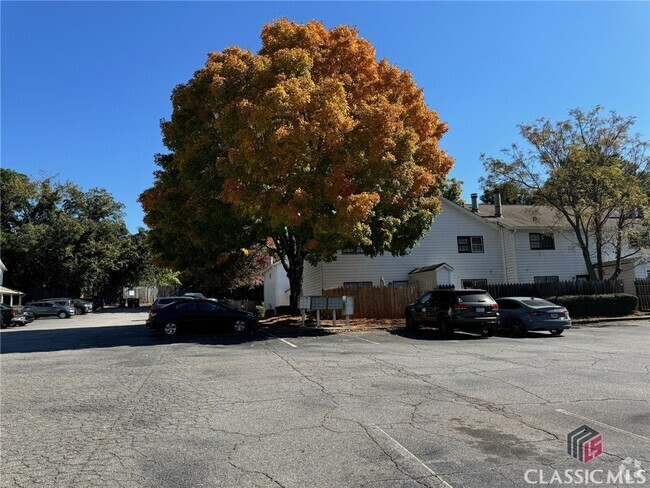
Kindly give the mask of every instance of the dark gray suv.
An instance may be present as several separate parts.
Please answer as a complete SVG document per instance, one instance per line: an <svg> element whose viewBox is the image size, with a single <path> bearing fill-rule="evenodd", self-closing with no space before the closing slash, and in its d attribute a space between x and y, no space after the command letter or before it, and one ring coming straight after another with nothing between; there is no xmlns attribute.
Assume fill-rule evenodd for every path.
<svg viewBox="0 0 650 488"><path fill-rule="evenodd" d="M57 316L60 318L68 318L75 314L75 307L50 301L45 300L43 301L26 303L24 310L32 312L36 317L47 316Z"/></svg>
<svg viewBox="0 0 650 488"><path fill-rule="evenodd" d="M406 327L410 329L416 329L423 325L431 325L438 328L444 336L452 336L455 329L478 334L486 337L494 334L499 322L498 306L496 302L485 290L475 289L441 289L429 291L422 295L416 303L408 306L405 311Z"/></svg>

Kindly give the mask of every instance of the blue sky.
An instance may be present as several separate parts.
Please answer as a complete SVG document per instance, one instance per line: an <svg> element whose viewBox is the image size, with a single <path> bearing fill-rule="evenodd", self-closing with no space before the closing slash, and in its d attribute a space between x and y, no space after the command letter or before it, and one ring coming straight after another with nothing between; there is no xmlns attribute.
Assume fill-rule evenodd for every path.
<svg viewBox="0 0 650 488"><path fill-rule="evenodd" d="M540 118L561 119L574 107L587 109L599 104L624 115L637 116L636 130L647 139L650 132L650 2L500 2L360 3L92 2L13 2L1 1L1 165L32 176L57 175L60 180L72 180L83 188L106 187L125 207L127 224L133 232L142 224L142 210L136 198L153 183L154 154L163 150L158 120L171 116L170 94L174 86L187 81L205 62L207 53L236 45L256 51L260 48L259 32L264 24L282 16L300 22L318 18L329 27L352 24L375 46L378 56L412 72L428 103L451 127L441 144L457 161L450 175L465 181L464 197L478 190L478 178L484 174L479 154L497 155L500 149L520 140L516 125Z"/></svg>

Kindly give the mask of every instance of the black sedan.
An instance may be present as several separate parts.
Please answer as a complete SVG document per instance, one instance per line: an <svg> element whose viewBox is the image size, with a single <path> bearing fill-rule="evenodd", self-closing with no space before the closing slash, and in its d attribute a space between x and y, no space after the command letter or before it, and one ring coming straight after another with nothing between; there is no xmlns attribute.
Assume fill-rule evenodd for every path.
<svg viewBox="0 0 650 488"><path fill-rule="evenodd" d="M212 332L220 329L234 331L240 333L257 328L258 320L252 313L234 310L211 300L198 300L189 298L177 301L150 313L146 323L148 327L158 330L169 336L175 335L178 331L191 329L202 332Z"/></svg>

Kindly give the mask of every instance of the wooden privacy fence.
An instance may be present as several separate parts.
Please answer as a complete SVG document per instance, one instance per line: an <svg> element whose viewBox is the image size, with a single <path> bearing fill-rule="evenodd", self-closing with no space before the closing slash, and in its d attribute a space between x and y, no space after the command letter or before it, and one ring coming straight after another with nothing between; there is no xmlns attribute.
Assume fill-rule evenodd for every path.
<svg viewBox="0 0 650 488"><path fill-rule="evenodd" d="M650 311L650 279L640 279L635 281L636 294L638 298L639 302L639 310L644 311Z"/></svg>
<svg viewBox="0 0 650 488"><path fill-rule="evenodd" d="M151 304L158 297L176 296L184 294L182 286L176 285L162 285L160 286L149 286L151 287L140 286L128 288L128 287L123 288L122 293L122 298L137 298L140 300L140 304ZM133 290L134 294L130 295L128 290Z"/></svg>
<svg viewBox="0 0 650 488"><path fill-rule="evenodd" d="M566 281L535 283L487 284L487 291L495 298L510 296L551 297L566 295L589 295L602 294L623 293L623 281L599 280L583 280L579 281Z"/></svg>
<svg viewBox="0 0 650 488"><path fill-rule="evenodd" d="M354 317L359 318L403 318L406 306L416 301L419 296L417 287L408 286L406 287L356 287L348 288L342 287L323 290L323 295L330 296L350 296L354 297Z"/></svg>

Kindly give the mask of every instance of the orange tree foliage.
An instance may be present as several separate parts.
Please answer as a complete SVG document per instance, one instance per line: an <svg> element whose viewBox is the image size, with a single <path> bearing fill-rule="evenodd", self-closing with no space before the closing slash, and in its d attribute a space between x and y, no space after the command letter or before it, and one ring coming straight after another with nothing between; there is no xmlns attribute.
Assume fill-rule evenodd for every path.
<svg viewBox="0 0 650 488"><path fill-rule="evenodd" d="M438 190L454 161L438 145L448 126L425 103L423 94L408 71L402 71L385 60L377 61L373 45L359 36L357 30L344 25L330 30L315 20L301 25L283 19L265 26L261 35L263 47L257 54L234 46L209 55L207 62L189 82L174 89L172 119L162 124L165 144L173 153L174 170L198 178L204 173L215 173L217 182L193 211L210 213L214 207L231 209L238 220L247 222L256 239L272 238L290 279L292 306L299 295L304 261L332 260L337 250L360 245L369 256L384 252L403 254L418 241L439 209Z"/></svg>

